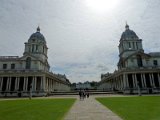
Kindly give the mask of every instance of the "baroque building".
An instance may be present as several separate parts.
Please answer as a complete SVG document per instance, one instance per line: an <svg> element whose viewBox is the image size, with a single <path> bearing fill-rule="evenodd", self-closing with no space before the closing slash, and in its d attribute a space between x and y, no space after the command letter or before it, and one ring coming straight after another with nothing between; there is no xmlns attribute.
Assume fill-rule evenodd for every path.
<svg viewBox="0 0 160 120"><path fill-rule="evenodd" d="M54 91L69 91L70 89L70 83L68 79L67 79L65 75L55 74L49 71L50 67L48 62L48 58L47 53L48 49L45 38L41 32L40 34L40 28L38 27L36 32L31 35L28 40L29 41L25 43L25 49L22 57L14 56L0 56L0 96L29 96L30 92L34 96L44 96Z"/></svg>
<svg viewBox="0 0 160 120"><path fill-rule="evenodd" d="M101 80L99 84L99 89L101 89L109 91L118 91L124 93L136 93L140 90L143 93L155 93L160 92L160 52L157 52L145 53L142 44L142 39L139 39L139 38L133 30L130 30L129 25L126 24L125 29L125 30L122 34L119 43L119 55L118 70L115 70L114 73L110 73L102 74L101 76Z"/></svg>

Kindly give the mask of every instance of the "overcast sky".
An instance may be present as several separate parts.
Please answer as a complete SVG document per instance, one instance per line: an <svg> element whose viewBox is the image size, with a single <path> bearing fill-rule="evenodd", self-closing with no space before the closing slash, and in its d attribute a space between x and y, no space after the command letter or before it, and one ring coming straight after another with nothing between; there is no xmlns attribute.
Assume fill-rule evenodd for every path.
<svg viewBox="0 0 160 120"><path fill-rule="evenodd" d="M143 45L145 52L160 51L160 0L113 0L116 3L110 3L111 0L98 0L103 3L94 3L89 0L0 0L0 56L9 56L7 55L16 56L22 56L24 51L24 42L27 42L31 34L35 32L38 25L39 25L41 29L41 33L45 36L49 50L48 51L48 55L49 63L51 67L51 71L55 73L65 74L69 78L71 82L100 81L100 77L101 73L113 72L117 68L118 56L118 46L120 37L122 33L125 29L126 20L129 25L131 30L134 30L139 37L143 40Z"/></svg>

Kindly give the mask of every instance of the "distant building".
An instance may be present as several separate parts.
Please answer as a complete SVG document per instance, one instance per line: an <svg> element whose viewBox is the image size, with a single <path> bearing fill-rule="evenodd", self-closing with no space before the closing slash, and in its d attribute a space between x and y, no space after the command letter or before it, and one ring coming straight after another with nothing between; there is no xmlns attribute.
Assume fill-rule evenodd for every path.
<svg viewBox="0 0 160 120"><path fill-rule="evenodd" d="M40 28L38 26L37 31L37 32L32 34L29 39L25 44L25 49L22 57L14 56L0 56L0 96L29 96L30 92L28 91L31 91L33 96L42 96L54 91L69 91L70 89L70 83L66 76L58 74L54 74L50 72L49 71L50 67L48 63L48 58L47 53L48 49L45 38L44 37L40 32Z"/></svg>
<svg viewBox="0 0 160 120"><path fill-rule="evenodd" d="M81 83L80 82L76 84L76 89L91 89L92 88L90 84L90 82L87 82Z"/></svg>
<svg viewBox="0 0 160 120"><path fill-rule="evenodd" d="M138 88L141 88L141 92L144 93L153 93L160 92L160 52L145 53L142 46L142 40L138 38L138 37L134 31L130 30L128 25L126 23L125 30L121 36L119 46L119 55L118 70L115 70L114 73L110 73L104 74L101 75L101 80L99 84L99 89L107 90L109 91L116 90L125 93L136 93L138 92Z"/></svg>

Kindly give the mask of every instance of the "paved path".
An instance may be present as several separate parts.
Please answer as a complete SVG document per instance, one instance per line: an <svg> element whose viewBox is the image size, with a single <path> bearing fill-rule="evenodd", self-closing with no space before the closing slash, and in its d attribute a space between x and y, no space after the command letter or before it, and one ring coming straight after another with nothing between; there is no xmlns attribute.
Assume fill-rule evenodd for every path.
<svg viewBox="0 0 160 120"><path fill-rule="evenodd" d="M65 120L123 120L107 108L97 101L96 101L94 96L89 97L91 98L87 98L83 101L80 101L78 98L77 100L74 105L73 105L71 109L64 119Z"/></svg>

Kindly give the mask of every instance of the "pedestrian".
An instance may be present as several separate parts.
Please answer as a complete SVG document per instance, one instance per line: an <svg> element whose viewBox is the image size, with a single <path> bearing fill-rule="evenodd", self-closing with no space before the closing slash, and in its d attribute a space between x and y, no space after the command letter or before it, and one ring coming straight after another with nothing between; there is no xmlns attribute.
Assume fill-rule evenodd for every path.
<svg viewBox="0 0 160 120"><path fill-rule="evenodd" d="M87 92L87 98L89 98L89 92Z"/></svg>
<svg viewBox="0 0 160 120"><path fill-rule="evenodd" d="M84 89L83 92L83 100L86 96L86 93Z"/></svg>
<svg viewBox="0 0 160 120"><path fill-rule="evenodd" d="M79 93L79 97L81 101L82 95L82 91L80 89Z"/></svg>

